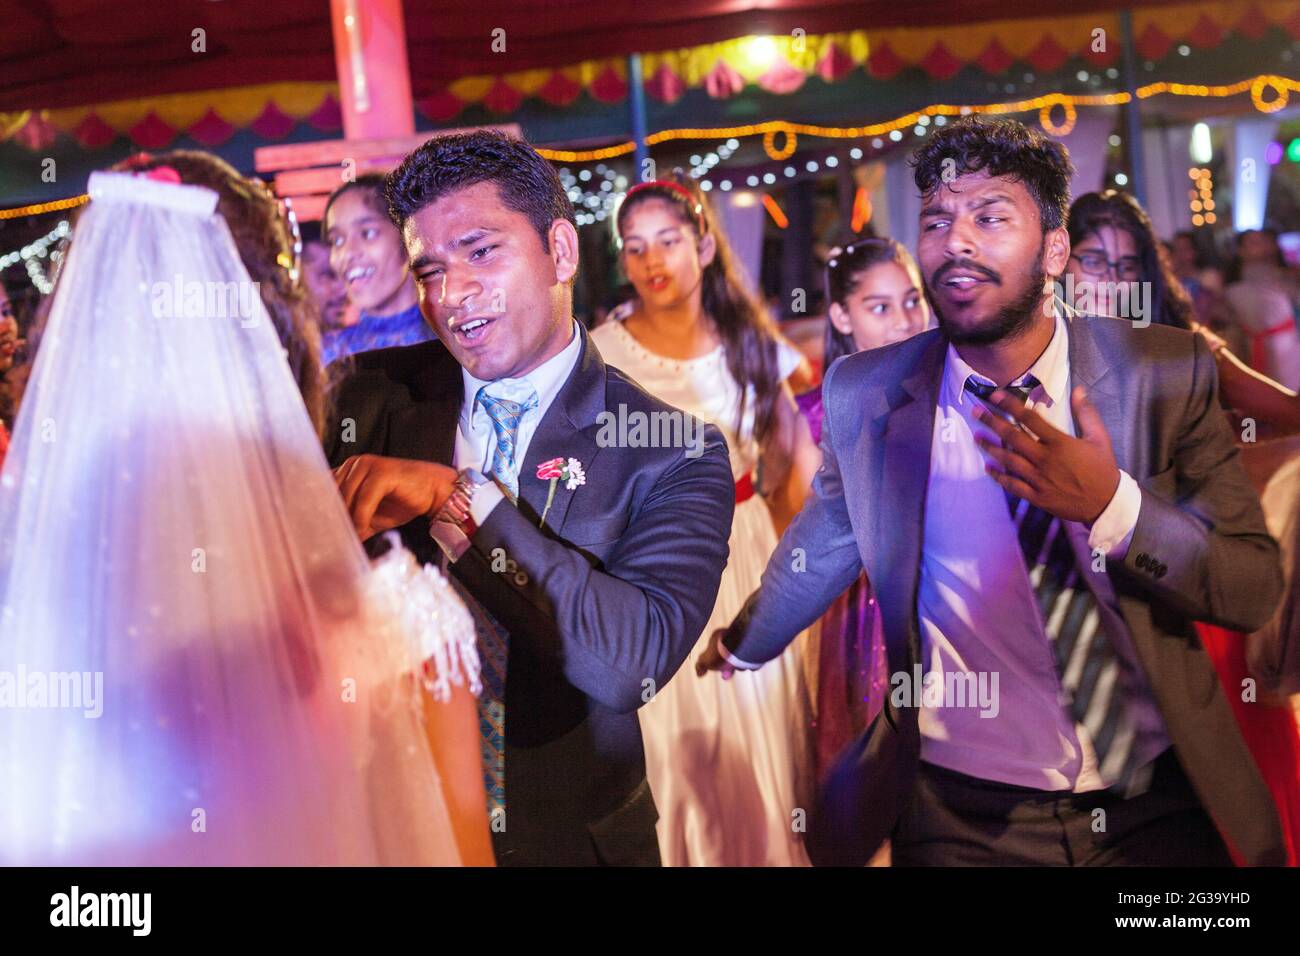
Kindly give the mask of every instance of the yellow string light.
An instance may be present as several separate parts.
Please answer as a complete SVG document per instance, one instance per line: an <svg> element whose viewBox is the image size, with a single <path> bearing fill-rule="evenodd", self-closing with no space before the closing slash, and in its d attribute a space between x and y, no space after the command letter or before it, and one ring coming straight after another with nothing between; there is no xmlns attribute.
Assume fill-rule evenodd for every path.
<svg viewBox="0 0 1300 956"><path fill-rule="evenodd" d="M834 127L774 120L761 123L719 128L679 128L659 131L646 137L647 147L673 141L736 138L762 135L769 155L778 160L793 153L797 135L834 139L857 139L880 136L916 125L921 116L998 115L1037 111L1042 128L1055 135L1067 135L1074 127L1079 106L1113 106L1127 104L1131 98L1128 92L1078 95L1058 93L999 103L968 105L934 104L888 121L854 127ZM1224 98L1249 93L1254 107L1261 112L1272 113L1286 107L1291 92L1300 92L1300 81L1276 75L1266 74L1225 86L1154 82L1136 90L1138 100L1164 95ZM633 154L636 145L630 140L593 150L558 150L539 146L536 151L545 159L561 163L588 163ZM80 196L0 211L0 220L61 210L85 204L89 196ZM1064 109L1064 123L1054 125L1050 114L1057 105ZM787 137L785 150L775 151L775 135L782 132ZM1276 96L1265 102L1264 93L1271 89Z"/></svg>
<svg viewBox="0 0 1300 956"><path fill-rule="evenodd" d="M30 215L38 215L70 208L82 205L87 202L89 197L86 193L78 196L15 208L0 211L0 221Z"/></svg>
<svg viewBox="0 0 1300 956"><path fill-rule="evenodd" d="M797 134L787 131L768 131L763 138L763 147L769 158L775 161L781 161L789 157L795 152L797 145ZM776 136L778 132L783 132L785 139L784 144L781 149L777 149L775 145Z"/></svg>
<svg viewBox="0 0 1300 956"><path fill-rule="evenodd" d="M1044 130L1065 136L1073 127L1079 106L1115 106L1128 104L1132 98L1128 92L1076 95L1057 92L1036 97L998 103L968 105L934 104L891 120L855 127L833 127L776 120L723 128L685 128L661 130L646 137L647 147L671 141L745 137L781 133L833 139L856 139L879 136L915 125L921 116L998 115L1037 111ZM1276 75L1261 75L1232 84L1209 85L1157 82L1143 86L1135 92L1139 100L1164 95L1223 98L1250 93L1254 107L1261 112L1273 112L1285 106L1290 92L1300 90L1300 82ZM593 162L631 153L635 148L634 142L626 141L603 149L583 151L564 151L539 148L538 152L547 159L569 163ZM1064 124L1051 124L1051 110L1060 105L1065 111ZM1272 101L1264 102L1263 93L1270 88L1278 95Z"/></svg>
<svg viewBox="0 0 1300 956"><path fill-rule="evenodd" d="M1046 104L1039 109L1039 121L1044 130L1050 134L1058 136L1064 136L1069 134L1075 126L1077 121L1077 112L1074 104L1065 99L1052 103ZM1062 106L1064 111L1064 122L1058 126L1051 119L1052 108L1057 105Z"/></svg>

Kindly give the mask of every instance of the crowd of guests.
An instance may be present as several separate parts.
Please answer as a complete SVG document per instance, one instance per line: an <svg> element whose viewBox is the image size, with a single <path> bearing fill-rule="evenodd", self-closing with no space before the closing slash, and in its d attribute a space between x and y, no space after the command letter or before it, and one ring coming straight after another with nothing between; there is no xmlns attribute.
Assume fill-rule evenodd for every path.
<svg viewBox="0 0 1300 956"><path fill-rule="evenodd" d="M729 556L716 605L691 661L754 593L782 530L800 508L821 464L822 400L812 369L824 370L844 356L901 342L933 325L922 274L908 249L888 237L847 236L831 250L825 269L825 328L821 355L806 356L793 346L741 277L721 223L694 181L675 177L630 189L615 219L620 263L634 294L591 333L603 358L662 400L720 428L727 441L736 490ZM788 808L810 805L809 788L880 710L889 688L881 624L871 583L864 572L810 630L792 640L778 659L742 680L673 679L640 713L650 785L658 808L661 858L669 865L799 865L807 860ZM1273 231L1243 232L1226 273L1209 264L1195 235L1182 232L1163 244L1142 207L1127 193L1108 191L1080 196L1070 209L1068 275L1074 285L1140 283L1149 290L1149 320L1200 334L1216 358L1223 404L1253 461L1251 472L1267 504L1269 483L1290 459L1291 446L1263 442L1300 433L1300 275L1285 264ZM330 197L319 226L304 226L297 282L283 266L296 247L280 204L269 190L207 153L175 151L129 160L123 170L174 169L184 182L214 189L248 272L260 288L313 421L324 432L336 372L356 353L431 340L401 236L387 213L381 175L366 175L346 183ZM1258 678L1271 699L1234 709L1275 798L1293 847L1300 836L1300 739L1286 696L1300 689L1288 662L1223 629L1204 626L1200 633L1232 701L1239 701L1242 679ZM25 343L8 298L0 290L0 456L17 407ZM1283 500L1268 515L1289 563L1294 560L1295 500ZM1289 628L1289 600L1272 627Z"/></svg>

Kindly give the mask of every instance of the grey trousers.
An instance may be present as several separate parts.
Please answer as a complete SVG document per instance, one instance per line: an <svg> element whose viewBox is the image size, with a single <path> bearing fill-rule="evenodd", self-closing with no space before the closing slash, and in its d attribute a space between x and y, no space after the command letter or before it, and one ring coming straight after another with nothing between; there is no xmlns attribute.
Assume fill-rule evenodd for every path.
<svg viewBox="0 0 1300 956"><path fill-rule="evenodd" d="M1232 866L1232 861L1209 816L1198 801L1171 748L1156 759L1148 791L1128 799L1107 790L1084 793L1035 790L979 779L922 762L911 802L899 819L892 838L893 866Z"/></svg>

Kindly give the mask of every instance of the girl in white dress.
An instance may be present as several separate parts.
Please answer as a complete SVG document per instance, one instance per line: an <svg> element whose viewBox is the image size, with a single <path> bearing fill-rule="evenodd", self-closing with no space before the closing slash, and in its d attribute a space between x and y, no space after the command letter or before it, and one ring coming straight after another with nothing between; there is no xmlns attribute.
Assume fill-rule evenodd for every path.
<svg viewBox="0 0 1300 956"><path fill-rule="evenodd" d="M754 493L755 471L761 457L765 491L781 486L798 451L812 445L786 380L801 364L801 354L780 337L769 317L741 284L726 241L693 184L657 180L633 188L620 209L617 221L625 270L639 297L631 313L597 328L592 336L606 362L624 371L658 398L720 428L727 440L737 489L729 557L713 612L692 655L677 674L640 712L649 781L660 814L659 839L664 865L808 865L800 837L809 775L809 698L804 676L802 636L752 682L698 679L692 665L713 630L729 622L757 586L778 538L766 503Z"/></svg>

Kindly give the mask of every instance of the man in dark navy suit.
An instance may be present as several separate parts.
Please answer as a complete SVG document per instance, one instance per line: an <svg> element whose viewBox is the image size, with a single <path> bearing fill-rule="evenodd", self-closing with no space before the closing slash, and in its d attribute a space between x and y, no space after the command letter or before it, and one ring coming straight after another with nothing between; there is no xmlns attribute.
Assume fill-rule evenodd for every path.
<svg viewBox="0 0 1300 956"><path fill-rule="evenodd" d="M615 447L605 440L608 416L679 414L606 365L570 309L579 251L573 210L553 168L526 144L488 131L434 138L410 155L387 181L390 213L403 235L424 313L440 341L362 355L338 393L338 425L326 443L342 493L363 540L394 527L424 561L442 558L479 616L484 689L480 705L485 774L497 860L504 864L658 864L654 801L647 785L637 709L673 676L698 637L712 609L727 551L735 494L725 442L713 427L703 429L704 441L681 447Z"/></svg>

